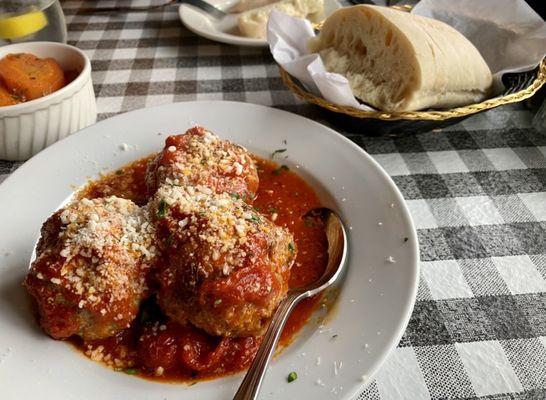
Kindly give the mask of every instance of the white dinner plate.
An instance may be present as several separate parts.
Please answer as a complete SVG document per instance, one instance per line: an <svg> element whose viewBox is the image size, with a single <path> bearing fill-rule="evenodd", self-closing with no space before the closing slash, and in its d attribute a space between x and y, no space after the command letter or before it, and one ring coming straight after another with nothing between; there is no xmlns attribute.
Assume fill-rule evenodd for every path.
<svg viewBox="0 0 546 400"><path fill-rule="evenodd" d="M186 27L193 32L199 35L212 40L224 43L241 46L260 47L265 47L269 45L265 39L261 39L249 38L241 35L238 30L237 23L238 14L229 14L224 18L220 20L216 20L203 11L190 5L182 4L179 8L179 15L181 20ZM324 0L324 15L326 17L342 6L337 0ZM239 0L206 0L211 4L223 10L227 10Z"/></svg>
<svg viewBox="0 0 546 400"><path fill-rule="evenodd" d="M325 204L338 210L348 225L349 255L348 270L336 304L322 328L310 321L294 342L273 361L262 390L261 399L351 399L371 377L402 336L413 307L418 281L418 246L416 233L403 197L389 177L371 157L356 145L331 129L297 115L267 107L243 103L204 101L172 104L134 111L108 119L81 131L49 147L17 169L0 187L0 383L2 400L41 399L135 400L142 399L231 399L241 379L241 374L199 383L193 386L153 382L111 370L86 358L65 342L52 340L42 332L32 317L26 294L21 285L42 222L72 194L75 186L79 186L102 171L113 170L133 160L159 150L168 134L182 133L195 124L201 124L222 137L243 145L256 154L267 158L275 148L286 147L286 164L311 183ZM287 384L286 377L291 370L299 373L296 381ZM338 367L335 375L334 361Z"/></svg>

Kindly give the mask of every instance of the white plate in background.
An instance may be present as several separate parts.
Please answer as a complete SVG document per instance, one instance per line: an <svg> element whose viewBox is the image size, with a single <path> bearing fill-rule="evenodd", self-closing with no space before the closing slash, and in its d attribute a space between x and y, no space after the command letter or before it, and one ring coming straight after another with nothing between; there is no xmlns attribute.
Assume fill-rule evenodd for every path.
<svg viewBox="0 0 546 400"><path fill-rule="evenodd" d="M241 35L238 30L237 23L237 18L239 14L229 14L221 20L217 20L198 8L182 3L179 7L179 15L181 20L186 27L196 34L215 41L241 46L258 47L267 47L269 43L264 39L249 38ZM207 0L208 3L223 10L227 10L232 6L238 2L238 0ZM342 6L337 0L324 0L324 13L326 17Z"/></svg>
<svg viewBox="0 0 546 400"><path fill-rule="evenodd" d="M112 170L162 148L166 135L181 133L195 124L201 124L222 137L243 145L256 154L267 157L278 147L287 147L285 164L306 179L315 189L324 203L338 210L348 225L349 253L347 271L336 306L327 321L327 332L318 329L316 324L308 324L298 338L273 361L261 392L261 399L351 399L363 388L362 376L371 377L401 338L413 308L418 282L418 248L416 232L401 194L386 173L370 156L352 142L327 127L297 115L267 107L237 102L203 101L170 104L131 112L108 119L81 131L47 148L20 167L0 185L0 379L2 400L39 399L81 399L85 400L152 399L231 399L241 379L242 374L198 383L193 386L159 383L116 372L86 358L66 343L53 340L44 334L33 319L25 291L21 286L41 224L79 186L102 171ZM298 379L288 385L286 377L291 370L298 372ZM343 363L338 375L334 375L334 361ZM387 262L391 255L397 263ZM325 386L315 384L318 378Z"/></svg>

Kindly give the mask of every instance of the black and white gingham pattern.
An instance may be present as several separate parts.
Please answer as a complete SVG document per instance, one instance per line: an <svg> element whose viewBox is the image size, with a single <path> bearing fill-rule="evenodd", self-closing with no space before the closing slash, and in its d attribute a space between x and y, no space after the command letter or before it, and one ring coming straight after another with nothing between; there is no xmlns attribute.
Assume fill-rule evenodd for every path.
<svg viewBox="0 0 546 400"><path fill-rule="evenodd" d="M372 384L360 395L359 399L483 398L492 399L546 399L546 135L531 129L531 114L512 106L479 115L456 126L442 130L394 140L354 136L350 137L366 149L387 170L404 194L418 230L422 264L421 277L416 306L402 341Z"/></svg>
<svg viewBox="0 0 546 400"><path fill-rule="evenodd" d="M345 134L369 152L393 178L405 197L418 229L422 262L422 274L415 309L403 339L375 378L359 396L357 400L424 399L546 399L546 135L531 129L531 115L519 107L506 107L476 116L456 126L444 130L395 139L378 138ZM195 36L181 26L175 7L148 13L117 16L85 16L76 14L80 6L107 6L124 3L113 1L65 1L70 43L84 50L91 59L100 119L133 109L184 100L217 99L244 101L283 108L320 119L316 110L299 102L283 86L276 67L266 49L241 48L219 44ZM0 161L0 181L20 165Z"/></svg>
<svg viewBox="0 0 546 400"><path fill-rule="evenodd" d="M106 118L114 114L144 107L180 101L197 100L222 100L243 101L271 105L277 104L288 105L296 104L294 97L286 91L267 49L261 48L242 48L219 44L197 36L182 27L175 6L148 13L114 16L86 16L76 14L80 5L95 6L121 4L150 4L145 0L140 2L106 1L92 2L70 1L62 2L67 15L69 42L84 50L92 61L94 87L98 99L99 119Z"/></svg>

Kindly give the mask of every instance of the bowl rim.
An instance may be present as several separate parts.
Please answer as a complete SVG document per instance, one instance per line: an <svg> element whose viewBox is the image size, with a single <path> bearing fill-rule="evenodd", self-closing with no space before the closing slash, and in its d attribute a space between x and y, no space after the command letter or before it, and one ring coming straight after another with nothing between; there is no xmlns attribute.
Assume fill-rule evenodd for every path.
<svg viewBox="0 0 546 400"><path fill-rule="evenodd" d="M26 111L30 108L38 107L46 103L53 104L55 98L61 98L66 96L69 92L77 90L84 84L87 77L90 77L91 71L91 61L83 51L76 47L65 43L41 41L26 42L11 44L0 48L0 51L5 54L10 54L12 49L16 51L17 48L21 48L36 46L56 47L66 50L71 51L83 59L83 68L76 77L70 83L55 91L39 98L9 106L0 106L0 117L8 116L6 114L13 114ZM27 51L32 54L32 51Z"/></svg>
<svg viewBox="0 0 546 400"><path fill-rule="evenodd" d="M401 120L418 121L444 121L456 118L460 118L468 116L503 105L520 102L534 95L546 82L546 58L544 58L538 66L537 76L528 87L514 93L485 100L479 103L443 110L417 111L394 112L380 111L371 111L363 110L350 106L339 105L328 101L323 98L308 91L299 84L282 66L278 65L280 72L281 78L286 87L297 95L300 99L337 113L345 114L354 117L362 119L377 119L387 121Z"/></svg>

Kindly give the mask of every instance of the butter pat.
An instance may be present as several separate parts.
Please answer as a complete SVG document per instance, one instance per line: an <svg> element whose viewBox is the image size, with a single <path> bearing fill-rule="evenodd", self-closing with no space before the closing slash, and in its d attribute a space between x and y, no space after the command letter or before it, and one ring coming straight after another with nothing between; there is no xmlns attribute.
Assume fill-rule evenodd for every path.
<svg viewBox="0 0 546 400"><path fill-rule="evenodd" d="M290 16L298 18L307 18L312 19L323 14L324 5L323 0L282 0L282 1L262 7L247 11L241 14L238 19L238 26L240 31L243 35L248 37L265 39L267 35L267 23L270 14L273 8Z"/></svg>

